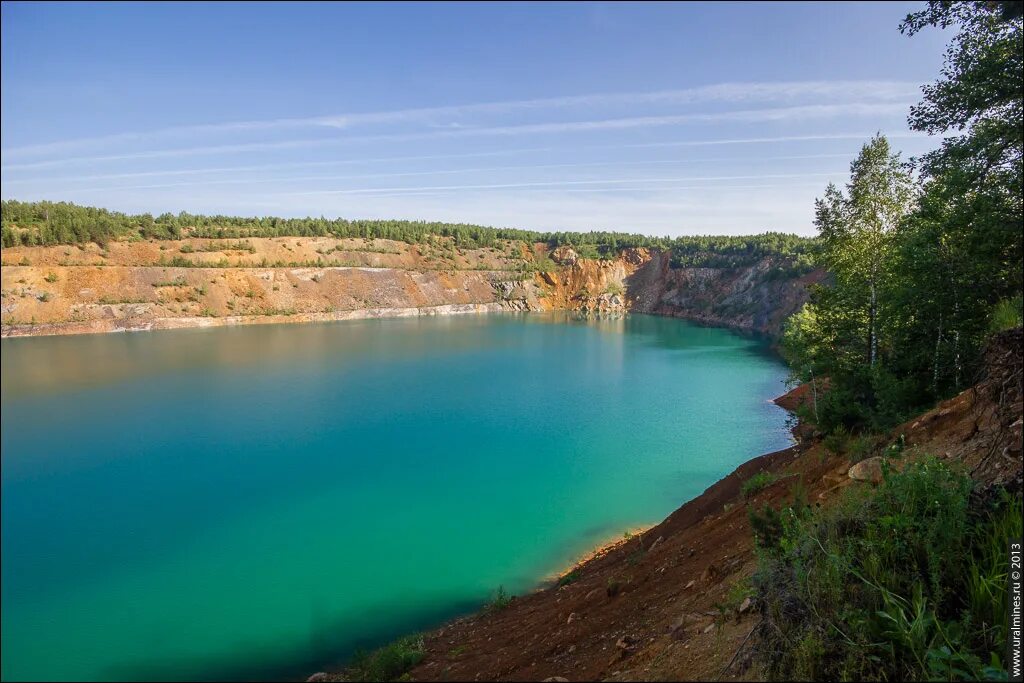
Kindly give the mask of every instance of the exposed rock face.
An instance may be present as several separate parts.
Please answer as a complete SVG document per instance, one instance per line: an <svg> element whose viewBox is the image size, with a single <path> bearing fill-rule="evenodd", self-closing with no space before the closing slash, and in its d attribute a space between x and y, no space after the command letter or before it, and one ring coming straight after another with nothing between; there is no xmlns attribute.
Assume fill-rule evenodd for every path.
<svg viewBox="0 0 1024 683"><path fill-rule="evenodd" d="M641 248L626 249L614 260L581 259L571 248L562 246L552 252L552 259L564 265L560 272L538 274L537 284L547 289L546 307L596 313L620 313L631 311L679 317L712 325L729 327L779 337L783 321L807 300L808 286L824 280L824 274L818 270L800 278L779 278L772 275L775 264L769 257L749 267L731 269L715 268L671 268L669 253Z"/></svg>
<svg viewBox="0 0 1024 683"><path fill-rule="evenodd" d="M630 311L671 316L777 336L783 320L806 300L808 284L821 280L820 272L799 279L771 277L774 265L769 258L745 269L670 268L670 254L644 248L623 249L615 259L584 259L571 246L562 245L547 254L560 267L550 272L531 272L529 263L547 253L546 245L511 242L487 249L458 249L453 245L414 245L384 240L337 240L329 238L256 238L247 240L185 240L158 242L112 243L105 251L96 245L76 247L19 247L4 250L2 311L4 336L82 333L267 322L292 322L479 310L568 310L600 315L620 315Z"/></svg>
<svg viewBox="0 0 1024 683"><path fill-rule="evenodd" d="M807 301L808 286L824 280L824 272L816 271L799 278L773 278L771 272L775 265L769 257L752 266L732 269L712 268L671 268L669 253L652 252L649 259L626 280L632 310L684 318L712 325L725 326L779 337L783 321Z"/></svg>
<svg viewBox="0 0 1024 683"><path fill-rule="evenodd" d="M340 240L328 238L256 238L245 240L187 240L152 242L112 242L105 251L93 244L69 247L19 247L4 250L2 276L3 336L86 333L279 322L293 322L506 310L526 311L546 308L539 298L544 294L530 275L523 276L523 258L511 243L485 249L461 249L379 240Z"/></svg>

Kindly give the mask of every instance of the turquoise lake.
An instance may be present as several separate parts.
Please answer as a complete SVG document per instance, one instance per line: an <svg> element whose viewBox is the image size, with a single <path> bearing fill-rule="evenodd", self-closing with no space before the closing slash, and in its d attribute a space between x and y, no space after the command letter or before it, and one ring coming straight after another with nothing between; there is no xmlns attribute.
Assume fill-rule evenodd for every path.
<svg viewBox="0 0 1024 683"><path fill-rule="evenodd" d="M357 647L368 647L479 607L500 587L521 594L602 542L636 526L656 523L742 462L790 444L786 413L769 401L784 391L785 366L758 340L669 318L633 315L617 320L579 320L552 314L441 317L2 340L2 678L6 679L299 679L344 660Z"/></svg>

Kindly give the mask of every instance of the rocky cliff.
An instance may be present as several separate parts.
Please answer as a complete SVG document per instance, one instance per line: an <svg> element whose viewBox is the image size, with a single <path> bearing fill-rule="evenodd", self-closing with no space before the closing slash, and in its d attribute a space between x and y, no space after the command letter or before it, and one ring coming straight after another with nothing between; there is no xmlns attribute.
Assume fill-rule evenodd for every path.
<svg viewBox="0 0 1024 683"><path fill-rule="evenodd" d="M808 284L821 280L821 272L798 278L779 275L778 265L770 256L738 268L673 268L668 252L638 248L624 249L613 259L584 259L566 245L550 251L546 245L507 241L491 248L464 249L441 237L420 245L384 240L317 238L255 238L243 240L196 239L122 242L100 245L7 248L3 252L2 291L2 335L7 336L78 333L277 322L298 322L374 317L497 311L567 310L598 314L620 314L630 311L679 317L707 324L778 336L783 320L806 300Z"/></svg>
<svg viewBox="0 0 1024 683"><path fill-rule="evenodd" d="M721 326L778 337L781 333L783 321L802 306L807 299L809 286L825 279L823 271L815 271L799 277L779 276L778 263L769 256L748 266L735 268L716 268L672 267L670 253L645 249L626 249L614 260L581 259L570 247L558 247L550 256L561 269L537 274L537 282L545 291L545 305L554 308L604 313L619 313L630 311L678 317L710 325Z"/></svg>

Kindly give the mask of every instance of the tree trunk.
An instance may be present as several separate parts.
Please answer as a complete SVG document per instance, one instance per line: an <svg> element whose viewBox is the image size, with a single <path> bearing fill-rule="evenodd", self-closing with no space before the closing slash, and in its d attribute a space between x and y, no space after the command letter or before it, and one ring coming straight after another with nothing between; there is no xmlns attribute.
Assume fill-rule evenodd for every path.
<svg viewBox="0 0 1024 683"><path fill-rule="evenodd" d="M817 398L816 389L816 380L813 374L813 369L811 369L810 372L812 380L812 393L813 407L815 419L816 424L819 421L818 414Z"/></svg>
<svg viewBox="0 0 1024 683"><path fill-rule="evenodd" d="M943 317L941 312L938 323L938 330L935 348L933 366L933 393L938 395L939 366L940 348L942 337L942 333Z"/></svg>
<svg viewBox="0 0 1024 683"><path fill-rule="evenodd" d="M870 287L869 329L868 331L869 353L869 361L872 368L875 364L877 353L876 314L877 310L877 298L875 282L872 280Z"/></svg>

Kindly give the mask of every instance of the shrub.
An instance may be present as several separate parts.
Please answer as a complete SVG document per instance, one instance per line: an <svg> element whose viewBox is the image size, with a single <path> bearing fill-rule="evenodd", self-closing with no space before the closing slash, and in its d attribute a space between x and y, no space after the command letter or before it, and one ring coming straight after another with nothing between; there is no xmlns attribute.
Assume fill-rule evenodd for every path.
<svg viewBox="0 0 1024 683"><path fill-rule="evenodd" d="M767 678L777 680L911 680L1006 679L1000 661L1006 638L1004 615L1007 581L1005 555L1005 539L1021 533L1020 497L1002 494L985 499L972 495L970 478L933 459L906 467L902 473L887 472L879 489L851 489L836 506L812 511L806 508L759 513L755 531L761 557L754 583L762 600L761 653Z"/></svg>
<svg viewBox="0 0 1024 683"><path fill-rule="evenodd" d="M847 456L851 463L856 463L868 458L874 445L873 440L867 436L862 435L853 438L848 441L846 445Z"/></svg>
<svg viewBox="0 0 1024 683"><path fill-rule="evenodd" d="M823 443L826 449L833 453L838 455L843 454L846 450L847 442L849 438L849 434L847 430L844 426L840 425L835 428L824 438Z"/></svg>
<svg viewBox="0 0 1024 683"><path fill-rule="evenodd" d="M55 273L51 272L44 277L45 281L49 283L54 283L58 280L58 276Z"/></svg>
<svg viewBox="0 0 1024 683"><path fill-rule="evenodd" d="M607 294L616 295L622 295L626 292L623 283L613 281L608 284L605 291Z"/></svg>
<svg viewBox="0 0 1024 683"><path fill-rule="evenodd" d="M558 587L569 585L573 583L579 579L580 573L578 568L575 568L560 577L557 582Z"/></svg>
<svg viewBox="0 0 1024 683"><path fill-rule="evenodd" d="M375 682L393 681L400 678L425 658L424 641L418 634L401 638L370 653L357 652L346 674L348 680L370 681Z"/></svg>
<svg viewBox="0 0 1024 683"><path fill-rule="evenodd" d="M990 319L990 331L994 333L1021 326L1024 319L1024 297L1018 294L1017 296L1011 299L1005 299L996 304L993 308Z"/></svg>
<svg viewBox="0 0 1024 683"><path fill-rule="evenodd" d="M743 497L748 499L769 486L778 479L777 475L763 471L756 474L744 482L741 487L741 493Z"/></svg>
<svg viewBox="0 0 1024 683"><path fill-rule="evenodd" d="M486 608L491 611L499 611L505 609L511 604L515 597L506 591L503 586L499 586L493 599Z"/></svg>

